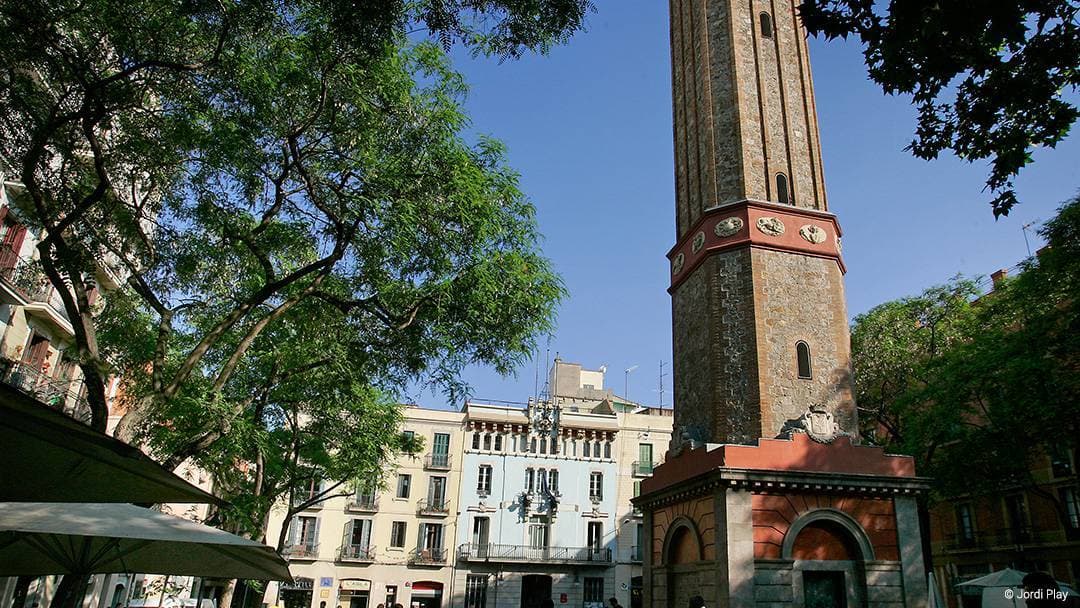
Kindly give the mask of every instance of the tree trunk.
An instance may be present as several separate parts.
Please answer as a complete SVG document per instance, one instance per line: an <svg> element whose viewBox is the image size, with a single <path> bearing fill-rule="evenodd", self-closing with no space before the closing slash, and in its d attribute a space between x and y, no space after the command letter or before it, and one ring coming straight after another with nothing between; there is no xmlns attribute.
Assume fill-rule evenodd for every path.
<svg viewBox="0 0 1080 608"><path fill-rule="evenodd" d="M218 608L231 608L237 583L237 579L231 579L225 586L222 591L220 599L218 604Z"/></svg>
<svg viewBox="0 0 1080 608"><path fill-rule="evenodd" d="M87 590L89 579L89 575L83 574L66 574L62 578L54 596L50 604L50 608L78 608L81 604Z"/></svg>

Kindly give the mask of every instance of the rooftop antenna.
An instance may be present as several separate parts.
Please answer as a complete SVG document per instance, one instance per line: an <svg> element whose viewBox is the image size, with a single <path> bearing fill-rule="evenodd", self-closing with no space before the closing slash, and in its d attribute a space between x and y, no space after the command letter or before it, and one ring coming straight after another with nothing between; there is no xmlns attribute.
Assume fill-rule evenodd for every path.
<svg viewBox="0 0 1080 608"><path fill-rule="evenodd" d="M665 362L660 359L659 366L660 371L659 376L659 390L660 408L663 409L664 405L664 379L667 374L664 371Z"/></svg>
<svg viewBox="0 0 1080 608"><path fill-rule="evenodd" d="M624 398L630 401L629 386L629 382L630 374L640 366L634 365L624 370Z"/></svg>
<svg viewBox="0 0 1080 608"><path fill-rule="evenodd" d="M1037 218L1021 226L1023 234L1028 257L1030 258L1032 254L1027 234L1027 230L1039 222Z"/></svg>

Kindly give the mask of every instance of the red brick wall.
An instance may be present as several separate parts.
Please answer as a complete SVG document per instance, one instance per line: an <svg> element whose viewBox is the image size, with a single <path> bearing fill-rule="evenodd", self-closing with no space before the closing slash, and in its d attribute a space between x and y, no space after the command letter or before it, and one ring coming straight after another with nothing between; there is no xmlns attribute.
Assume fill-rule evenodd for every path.
<svg viewBox="0 0 1080 608"><path fill-rule="evenodd" d="M859 523L865 531L873 548L876 559L898 561L899 557L894 504L891 499L832 496L817 494L754 494L752 498L755 558L762 559L779 559L784 538L792 523L800 516L809 511L821 508L833 508L845 513Z"/></svg>

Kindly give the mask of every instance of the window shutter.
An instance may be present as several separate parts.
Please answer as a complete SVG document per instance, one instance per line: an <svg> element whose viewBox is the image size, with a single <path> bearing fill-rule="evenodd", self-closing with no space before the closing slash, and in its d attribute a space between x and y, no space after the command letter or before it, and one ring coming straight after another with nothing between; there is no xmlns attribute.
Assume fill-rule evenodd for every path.
<svg viewBox="0 0 1080 608"><path fill-rule="evenodd" d="M288 530L286 544L290 546L296 544L297 537L298 519L295 515L290 519Z"/></svg>
<svg viewBox="0 0 1080 608"><path fill-rule="evenodd" d="M350 519L347 522L344 528L343 535L342 545L347 547L351 545L352 537L352 532L355 521Z"/></svg>

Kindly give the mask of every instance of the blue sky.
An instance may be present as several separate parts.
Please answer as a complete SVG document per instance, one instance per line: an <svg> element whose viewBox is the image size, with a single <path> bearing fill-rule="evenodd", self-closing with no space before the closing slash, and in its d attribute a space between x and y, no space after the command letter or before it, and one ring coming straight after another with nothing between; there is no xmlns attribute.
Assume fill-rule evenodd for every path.
<svg viewBox="0 0 1080 608"><path fill-rule="evenodd" d="M541 345L540 358L556 354L590 368L608 366L607 386L622 394L626 367L641 366L630 375L630 399L651 404L659 403L659 363L671 361L671 319L665 254L675 240L668 17L666 2L621 2L600 0L584 31L549 54L503 63L454 51L455 64L472 88L466 105L475 130L506 142L511 166L521 173L521 187L535 204L545 252L563 278L570 295L560 307L556 335ZM986 164L968 164L951 157L926 163L904 152L914 127L914 113L907 98L885 96L867 77L858 45L848 42L811 39L810 47L823 147L827 195L844 231L848 312L852 317L886 301L915 293L960 273L973 277L1011 266L1027 255L1021 225L1052 217L1057 206L1080 189L1080 138L1075 133L1055 150L1040 150L1017 182L1021 203L1006 219L994 220L984 191ZM504 378L487 369L472 369L465 375L476 399L524 401L534 392L535 363L530 362L514 377ZM459 406L427 391L414 390L410 399L427 407ZM664 403L671 406L671 375L664 382Z"/></svg>

